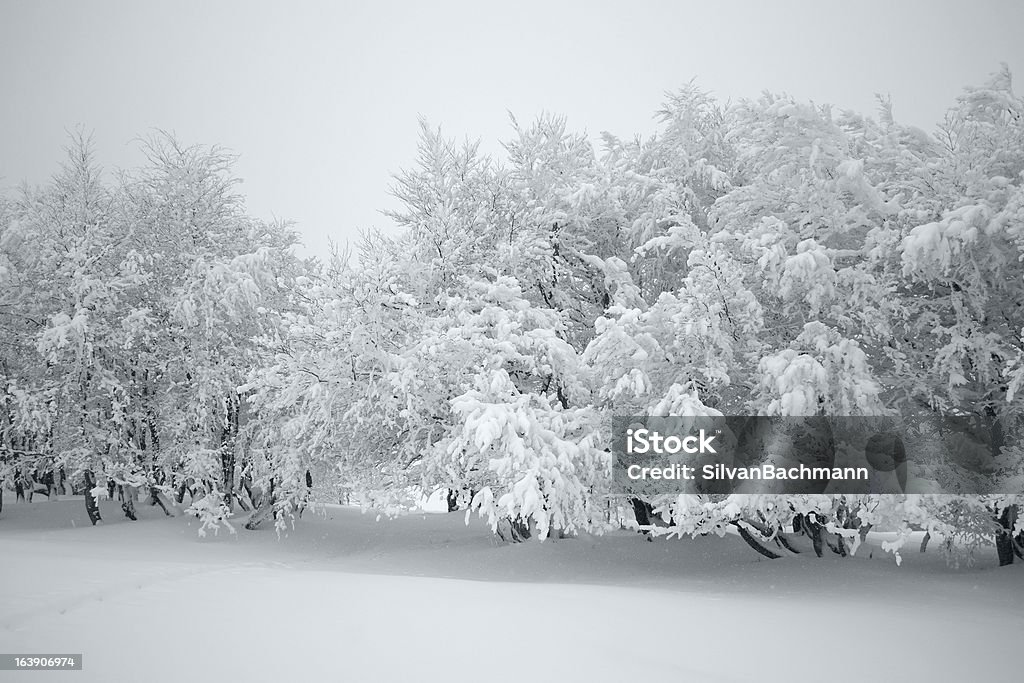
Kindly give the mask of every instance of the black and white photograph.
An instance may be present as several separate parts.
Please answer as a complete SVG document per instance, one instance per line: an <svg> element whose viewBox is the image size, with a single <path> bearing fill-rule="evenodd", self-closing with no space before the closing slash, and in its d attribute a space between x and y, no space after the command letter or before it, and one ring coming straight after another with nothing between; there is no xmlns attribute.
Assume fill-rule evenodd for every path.
<svg viewBox="0 0 1024 683"><path fill-rule="evenodd" d="M639 683L928 683L1024 680L1024 94L1024 4L1016 0L592 0L498 2L385 0L0 0L0 682Z"/></svg>

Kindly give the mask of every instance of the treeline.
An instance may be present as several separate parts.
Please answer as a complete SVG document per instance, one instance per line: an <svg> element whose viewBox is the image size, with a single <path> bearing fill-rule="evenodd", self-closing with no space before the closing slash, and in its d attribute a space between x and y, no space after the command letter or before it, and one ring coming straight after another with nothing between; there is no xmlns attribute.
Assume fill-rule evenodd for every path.
<svg viewBox="0 0 1024 683"><path fill-rule="evenodd" d="M157 498L176 496L208 525L226 523L236 505L264 507L254 518L286 520L314 500L355 493L369 505L400 508L418 491L446 489L453 506L471 507L505 537L607 529L617 507L629 505L668 521L650 531L694 536L734 526L764 555L793 546L798 533L844 553L871 525L941 534L962 549L996 541L1004 564L1021 555L1018 494L851 496L680 495L628 501L611 491L609 442L611 415L831 415L972 414L987 420L988 469L1006 492L1023 490L1024 454L1020 448L1024 279L1024 105L1004 68L983 86L967 88L932 135L897 122L887 101L874 118L772 96L725 106L692 85L668 96L651 139L622 140L605 134L601 151L555 116L514 127L499 161L422 123L417 164L395 176L393 192L405 208L390 215L405 231L399 239L366 233L353 254L323 263L297 259L288 227L249 219L234 189L228 155L154 139L146 167L103 184L84 144L74 144L65 169L46 188L26 191L0 208L3 478L32 471L61 471L81 489L98 492L108 480ZM914 477L955 493L962 472L918 462Z"/></svg>

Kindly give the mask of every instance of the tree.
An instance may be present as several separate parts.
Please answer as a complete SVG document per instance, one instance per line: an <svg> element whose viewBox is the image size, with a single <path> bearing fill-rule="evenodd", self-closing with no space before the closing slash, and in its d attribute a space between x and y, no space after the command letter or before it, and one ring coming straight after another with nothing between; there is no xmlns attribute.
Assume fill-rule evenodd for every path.
<svg viewBox="0 0 1024 683"><path fill-rule="evenodd" d="M3 220L5 298L3 334L16 351L5 358L3 439L6 459L17 456L16 470L66 470L73 478L82 477L91 519L99 521L94 497L104 491L108 479L123 489L123 511L134 519L135 491L144 489L167 510L161 498L177 482L192 477L230 506L244 404L236 390L255 361L255 336L270 333L281 320L277 310L287 305L289 280L300 265L287 249L295 238L285 226L260 223L245 216L239 197L231 193L230 157L217 150L181 146L168 137L156 137L146 146L149 166L120 176L116 185L104 185L85 139L74 140L64 171L42 190L25 189ZM210 457L219 458L219 471L207 468Z"/></svg>

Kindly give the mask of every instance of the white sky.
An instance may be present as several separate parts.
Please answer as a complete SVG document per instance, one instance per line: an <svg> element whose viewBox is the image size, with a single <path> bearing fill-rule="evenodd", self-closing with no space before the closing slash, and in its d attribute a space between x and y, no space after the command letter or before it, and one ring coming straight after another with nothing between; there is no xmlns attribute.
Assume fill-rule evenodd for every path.
<svg viewBox="0 0 1024 683"><path fill-rule="evenodd" d="M364 227L390 227L378 210L395 206L387 191L391 173L414 162L419 113L454 137L483 138L489 151L509 135L508 110L525 123L543 110L566 115L572 128L595 135L604 129L623 137L654 130L652 117L665 93L692 79L721 98L756 97L764 88L874 114L876 92L891 94L897 119L931 130L964 85L979 84L1004 61L1024 79L1024 1L965 1L823 0L624 2L431 2L105 1L0 0L0 189L45 181L57 170L69 129L91 131L101 164L110 169L139 163L136 138L158 128L174 131L183 143L220 144L241 155L236 169L252 215L295 220L310 254L324 254L328 237L344 243Z"/></svg>

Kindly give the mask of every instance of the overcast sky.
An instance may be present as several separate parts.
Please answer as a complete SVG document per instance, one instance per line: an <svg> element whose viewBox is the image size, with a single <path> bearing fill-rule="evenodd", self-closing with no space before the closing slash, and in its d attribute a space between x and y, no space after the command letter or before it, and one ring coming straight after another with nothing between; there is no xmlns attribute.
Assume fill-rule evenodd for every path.
<svg viewBox="0 0 1024 683"><path fill-rule="evenodd" d="M193 1L0 0L0 187L43 182L56 171L71 129L91 131L101 163L108 169L140 163L136 138L158 128L175 132L181 142L223 145L240 155L237 170L252 215L294 219L310 254L325 253L328 236L343 243L361 228L391 225L378 211L395 205L387 192L391 173L413 162L420 113L454 137L484 138L487 150L509 136L508 110L525 122L544 110L567 115L571 127L595 135L604 129L624 137L653 131L652 116L665 93L692 79L721 98L756 97L764 89L873 113L875 92L892 94L896 118L930 130L966 84L979 84L1004 61L1019 79L1024 75L1024 1L849 1L693 2L410 2Z"/></svg>

